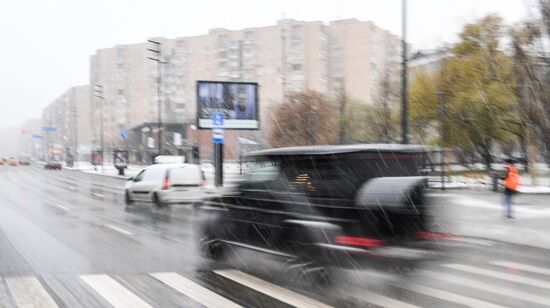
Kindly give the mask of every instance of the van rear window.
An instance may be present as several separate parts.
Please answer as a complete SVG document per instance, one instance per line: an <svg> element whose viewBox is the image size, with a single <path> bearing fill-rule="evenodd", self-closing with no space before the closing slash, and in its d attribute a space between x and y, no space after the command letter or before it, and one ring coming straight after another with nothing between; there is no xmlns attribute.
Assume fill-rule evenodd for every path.
<svg viewBox="0 0 550 308"><path fill-rule="evenodd" d="M200 184L202 180L202 175L201 171L198 167L190 166L185 166L187 167L175 168L170 170L170 180L172 185L191 185Z"/></svg>

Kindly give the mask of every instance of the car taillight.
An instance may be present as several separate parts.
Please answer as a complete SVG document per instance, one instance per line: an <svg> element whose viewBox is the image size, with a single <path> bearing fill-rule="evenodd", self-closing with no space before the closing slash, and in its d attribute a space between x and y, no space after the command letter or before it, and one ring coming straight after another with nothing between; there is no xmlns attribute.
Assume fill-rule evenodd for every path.
<svg viewBox="0 0 550 308"><path fill-rule="evenodd" d="M346 236L336 236L335 239L335 243L346 245L365 247L377 247L382 246L384 241L379 239L367 238L358 237Z"/></svg>
<svg viewBox="0 0 550 308"><path fill-rule="evenodd" d="M166 190L166 188L167 190L170 184L170 180L169 179L165 179L163 182L163 184L162 189Z"/></svg>

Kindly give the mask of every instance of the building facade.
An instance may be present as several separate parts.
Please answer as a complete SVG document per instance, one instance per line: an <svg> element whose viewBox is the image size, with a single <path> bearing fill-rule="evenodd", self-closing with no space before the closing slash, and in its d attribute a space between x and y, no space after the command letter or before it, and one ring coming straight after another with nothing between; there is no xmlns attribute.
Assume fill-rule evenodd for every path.
<svg viewBox="0 0 550 308"><path fill-rule="evenodd" d="M275 109L284 99L285 92L310 89L333 97L345 90L347 97L371 104L377 92L380 76L398 67L401 44L398 37L372 23L353 19L334 21L327 24L320 21L307 22L289 19L283 19L273 26L250 28L234 31L220 28L210 30L208 34L170 39L162 38L151 39L161 44L147 43L124 45L99 50L91 57L90 86L100 85L102 100L92 90L92 123L98 123L103 113L104 144L106 148L115 147L121 142L119 136L120 130L131 128L141 123L158 121L159 98L162 122L173 123L192 123L196 120L196 80L247 81L258 82L260 86L260 110L261 132L241 134L264 143L273 123ZM93 124L92 140L95 147L99 145L100 128ZM239 149L229 150L225 157L234 158ZM160 59L160 88L158 63L148 58ZM210 134L205 131L196 134ZM150 50L160 50L160 54Z"/></svg>
<svg viewBox="0 0 550 308"><path fill-rule="evenodd" d="M50 127L51 131L41 131L42 148L45 154L51 156L55 153L60 159L65 159L78 153L78 159L87 159L91 146L91 138L90 103L89 86L76 86L71 88L58 98L43 109L41 121L42 128L46 127Z"/></svg>

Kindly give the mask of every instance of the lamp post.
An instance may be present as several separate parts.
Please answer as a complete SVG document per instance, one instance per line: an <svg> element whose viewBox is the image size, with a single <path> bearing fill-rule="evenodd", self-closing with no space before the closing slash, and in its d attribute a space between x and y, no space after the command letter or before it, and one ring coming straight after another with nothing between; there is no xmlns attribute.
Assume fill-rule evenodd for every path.
<svg viewBox="0 0 550 308"><path fill-rule="evenodd" d="M401 94L401 114L402 136L402 144L408 144L408 99L407 60L407 45L406 40L407 18L407 5L406 0L402 0L402 70L401 75L402 79Z"/></svg>
<svg viewBox="0 0 550 308"><path fill-rule="evenodd" d="M444 192L445 190L445 133L445 117L446 113L445 106L445 101L446 93L439 92L435 94L439 97L440 110L439 111L440 133L440 162L441 184L441 188Z"/></svg>
<svg viewBox="0 0 550 308"><path fill-rule="evenodd" d="M103 116L104 109L104 105L103 86L95 83L94 88L94 96L98 98L100 101L100 136L101 158L101 165L102 171L104 171L103 167L104 155L104 114Z"/></svg>
<svg viewBox="0 0 550 308"><path fill-rule="evenodd" d="M163 141L162 138L162 115L161 92L161 64L166 64L167 62L162 62L161 42L152 40L148 40L148 42L154 44L156 47L156 49L152 49L148 48L147 50L152 52L157 55L157 58L151 57L146 57L153 61L157 62L157 109L158 107L157 116L157 125L158 129L157 134L157 147L158 155L161 155Z"/></svg>

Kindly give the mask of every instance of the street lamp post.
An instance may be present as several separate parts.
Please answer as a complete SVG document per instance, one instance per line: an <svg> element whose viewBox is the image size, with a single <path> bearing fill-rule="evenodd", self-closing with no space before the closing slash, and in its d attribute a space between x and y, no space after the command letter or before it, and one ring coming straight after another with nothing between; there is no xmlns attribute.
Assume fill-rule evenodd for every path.
<svg viewBox="0 0 550 308"><path fill-rule="evenodd" d="M103 90L103 86L95 83L94 88L94 94L100 101L100 136L101 158L101 165L102 171L104 171L103 167L104 155L104 113L103 115L104 109L104 101Z"/></svg>
<svg viewBox="0 0 550 308"><path fill-rule="evenodd" d="M441 188L444 192L445 190L445 134L445 117L446 113L445 106L445 101L446 93L439 92L435 94L439 97L440 110L439 111L440 133L440 162L441 184Z"/></svg>
<svg viewBox="0 0 550 308"><path fill-rule="evenodd" d="M408 144L408 97L407 62L407 45L406 40L407 18L407 5L406 0L402 0L402 71L401 102L401 114L402 136L402 144Z"/></svg>
<svg viewBox="0 0 550 308"><path fill-rule="evenodd" d="M161 64L165 64L168 62L163 62L162 59L161 46L161 42L152 40L147 41L151 43L156 45L156 49L152 49L148 48L147 50L152 52L156 54L158 58L150 57L147 58L151 60L157 62L157 102L158 114L157 125L158 129L157 134L157 147L158 155L161 155L163 141L162 140L162 116L161 93Z"/></svg>
<svg viewBox="0 0 550 308"><path fill-rule="evenodd" d="M306 137L309 144L310 145L316 145L316 133L315 131L317 127L316 122L317 113L314 111L312 111L311 110L306 112L306 131L307 135Z"/></svg>

